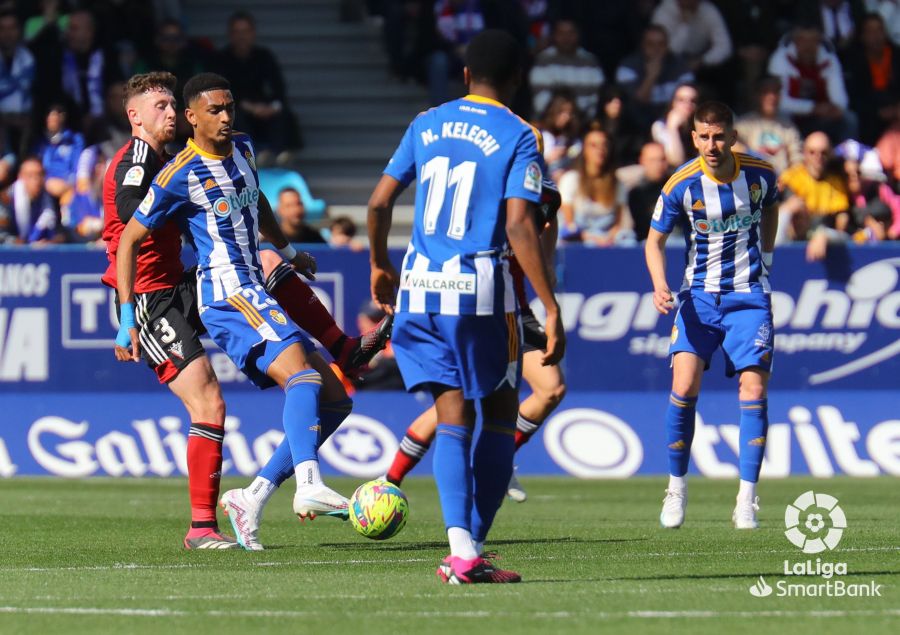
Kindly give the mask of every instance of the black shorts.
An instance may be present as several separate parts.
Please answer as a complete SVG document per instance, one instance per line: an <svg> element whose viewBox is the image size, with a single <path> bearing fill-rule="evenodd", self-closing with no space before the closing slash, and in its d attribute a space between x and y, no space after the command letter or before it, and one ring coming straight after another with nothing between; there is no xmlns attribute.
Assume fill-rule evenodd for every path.
<svg viewBox="0 0 900 635"><path fill-rule="evenodd" d="M199 317L196 290L196 279L193 270L186 273L175 287L135 295L135 316L139 334L142 356L148 364L156 373L160 382L165 384L171 381L192 361L205 353L199 337L206 332Z"/></svg>
<svg viewBox="0 0 900 635"><path fill-rule="evenodd" d="M547 338L544 330L532 312L528 311L522 311L521 316L524 344L523 349L523 353L527 353L536 350L545 351L547 346Z"/></svg>

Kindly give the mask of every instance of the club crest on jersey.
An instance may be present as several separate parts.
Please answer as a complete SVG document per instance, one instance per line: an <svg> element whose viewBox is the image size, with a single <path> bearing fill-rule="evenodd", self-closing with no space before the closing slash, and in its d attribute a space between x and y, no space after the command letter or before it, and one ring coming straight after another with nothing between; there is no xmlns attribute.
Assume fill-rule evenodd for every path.
<svg viewBox="0 0 900 635"><path fill-rule="evenodd" d="M695 219L692 224L695 231L701 234L719 234L747 230L755 223L759 222L761 218L761 211L759 210L748 216L733 215L723 219Z"/></svg>
<svg viewBox="0 0 900 635"><path fill-rule="evenodd" d="M140 166L132 166L126 173L122 183L123 186L139 186L143 180L144 174L144 168Z"/></svg>
<svg viewBox="0 0 900 635"><path fill-rule="evenodd" d="M253 154L249 150L245 150L244 155L245 159L253 170L256 170L257 168Z"/></svg>
<svg viewBox="0 0 900 635"><path fill-rule="evenodd" d="M532 161L528 165L525 172L524 188L532 192L540 194L542 189L542 175L541 170L537 162Z"/></svg>
<svg viewBox="0 0 900 635"><path fill-rule="evenodd" d="M269 316L278 324L283 326L287 324L287 321L284 315L280 312L272 308L269 312Z"/></svg>
<svg viewBox="0 0 900 635"><path fill-rule="evenodd" d="M679 332L677 326L678 325L673 325L670 337L670 342L673 346L675 344L678 338Z"/></svg>
<svg viewBox="0 0 900 635"><path fill-rule="evenodd" d="M234 209L240 209L254 205L258 202L259 196L259 189L249 187L244 189L238 194L231 194L220 197L214 201L212 208L215 215L222 217L228 217Z"/></svg>
<svg viewBox="0 0 900 635"><path fill-rule="evenodd" d="M759 204L762 198L762 189L758 183L754 183L750 185L749 191L750 199L753 204Z"/></svg>
<svg viewBox="0 0 900 635"><path fill-rule="evenodd" d="M653 220L658 221L660 220L664 207L664 202L662 196L659 196L655 205L652 218Z"/></svg>
<svg viewBox="0 0 900 635"><path fill-rule="evenodd" d="M146 215L150 210L155 200L155 195L154 191L151 187L137 209L141 214Z"/></svg>

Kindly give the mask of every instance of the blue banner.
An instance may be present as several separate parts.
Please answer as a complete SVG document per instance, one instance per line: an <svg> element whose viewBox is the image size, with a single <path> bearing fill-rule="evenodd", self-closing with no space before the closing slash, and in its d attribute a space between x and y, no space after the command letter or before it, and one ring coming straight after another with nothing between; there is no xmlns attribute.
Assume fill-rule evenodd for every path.
<svg viewBox="0 0 900 635"><path fill-rule="evenodd" d="M118 477L162 477L186 474L185 458L188 426L182 404L164 388L148 393L48 393L35 400L34 395L4 395L3 400L3 426L0 430L0 477L41 474L75 478L102 475ZM765 479L805 473L825 478L839 473L855 476L900 475L900 419L896 419L895 392L867 391L864 400L857 391L776 391L769 396L770 423L763 473ZM583 478L622 478L637 474L666 474L668 467L663 422L668 392L573 392L515 457L521 474L565 474ZM429 405L423 395L372 392L355 394L354 412L319 452L324 474L344 474L365 479L385 474L408 424ZM258 392L230 391L225 394L229 412L224 448L226 474L254 476L283 437L280 426L283 397L280 391ZM701 396L690 472L710 477L738 478L739 411L736 392L709 391ZM414 473L431 474L431 459L428 455Z"/></svg>
<svg viewBox="0 0 900 635"><path fill-rule="evenodd" d="M776 354L772 387L777 390L894 389L900 376L900 251L894 246L833 250L825 263L806 263L803 248L788 247L777 250L773 277ZM117 326L112 291L98 282L106 262L103 252L65 249L0 249L0 392L135 391L153 389L156 378L141 365L116 363L111 350ZM673 316L661 316L655 311L641 249L590 249L571 247L560 250L557 268L559 283L557 291L569 340L564 366L571 390L667 390L671 378L666 358ZM356 334L356 313L369 296L368 254L324 249L315 251L320 269L314 289L342 327ZM246 390L254 390L227 358L210 344L211 360L223 384ZM717 355L703 382L708 389L730 389L734 383L725 378L722 357ZM669 283L677 289L683 265L682 251L669 250ZM401 252L391 254L399 262Z"/></svg>

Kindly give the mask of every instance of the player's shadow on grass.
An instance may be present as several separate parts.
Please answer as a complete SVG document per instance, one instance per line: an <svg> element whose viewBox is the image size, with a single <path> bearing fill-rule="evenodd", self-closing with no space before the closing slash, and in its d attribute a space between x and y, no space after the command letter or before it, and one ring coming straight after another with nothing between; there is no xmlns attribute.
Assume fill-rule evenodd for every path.
<svg viewBox="0 0 900 635"><path fill-rule="evenodd" d="M379 551L400 551L446 549L447 543L443 541L431 541L427 542L357 543L320 543L320 547L342 550L350 550L369 549ZM570 537L561 537L559 538L490 540L487 546L490 549L496 546L537 544L546 545L550 542L554 544L607 544L644 541L648 538L606 539L586 539Z"/></svg>

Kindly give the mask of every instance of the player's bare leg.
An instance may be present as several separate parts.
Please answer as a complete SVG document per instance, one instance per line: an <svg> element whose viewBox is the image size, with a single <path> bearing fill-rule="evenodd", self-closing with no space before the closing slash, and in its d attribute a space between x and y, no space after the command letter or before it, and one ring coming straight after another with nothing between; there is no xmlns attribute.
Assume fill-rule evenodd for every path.
<svg viewBox="0 0 900 635"><path fill-rule="evenodd" d="M232 524L240 545L247 550L260 551L264 549L258 535L264 509L272 495L280 485L294 475L294 465L288 440L286 436L268 461L248 487L229 490L222 495L221 505ZM310 366L320 374L323 382L320 395L319 416L321 428L319 444L323 443L338 427L352 410L352 401L348 396L342 383L333 372L330 365L317 353L311 353L307 358ZM346 521L346 514L330 514Z"/></svg>
<svg viewBox="0 0 900 635"><path fill-rule="evenodd" d="M678 352L673 356L672 363L673 375L672 390L666 415L667 444L668 448L670 477L660 516L660 524L666 528L677 528L683 525L687 503L687 488L686 477L694 432L697 400L700 390L705 363L699 356L686 352Z"/></svg>
<svg viewBox="0 0 900 635"><path fill-rule="evenodd" d="M739 381L739 396L741 413L740 422L740 450L739 454L740 474L740 484L732 519L735 529L758 529L756 513L759 509L759 498L756 494L756 487L764 454L768 424L767 409L767 387L770 373L758 367L752 367L741 371Z"/></svg>
<svg viewBox="0 0 900 635"><path fill-rule="evenodd" d="M373 330L358 337L351 337L346 335L310 287L282 257L279 253L271 250L264 250L259 253L267 289L292 320L319 341L327 349L341 369L349 375L353 375L361 368L367 365L376 354L384 348L391 335L393 316L385 316Z"/></svg>
<svg viewBox="0 0 900 635"><path fill-rule="evenodd" d="M184 540L185 547L211 549L236 548L237 544L229 537L219 533L216 518L216 502L218 498L222 461L222 444L224 436L225 405L218 381L207 357L203 355L191 361L168 385L171 391L180 398L189 414L191 423L188 437L187 458L191 512L191 527Z"/></svg>
<svg viewBox="0 0 900 635"><path fill-rule="evenodd" d="M543 351L532 350L523 354L523 376L533 391L531 395L519 404L516 426L515 445L516 451L529 441L548 417L560 404L566 393L565 381L560 365L542 366ZM507 494L515 502L524 502L527 498L527 494L517 478L515 468L508 483Z"/></svg>
<svg viewBox="0 0 900 635"><path fill-rule="evenodd" d="M281 352L266 370L267 375L285 390L284 426L291 452L295 475L297 479L297 489L294 499L294 511L301 520L319 515L347 516L348 500L327 487L322 481L319 468L317 451L320 443L321 427L318 416L320 397L325 378L313 367L300 344L293 344ZM334 376L329 369L322 368L326 375Z"/></svg>

